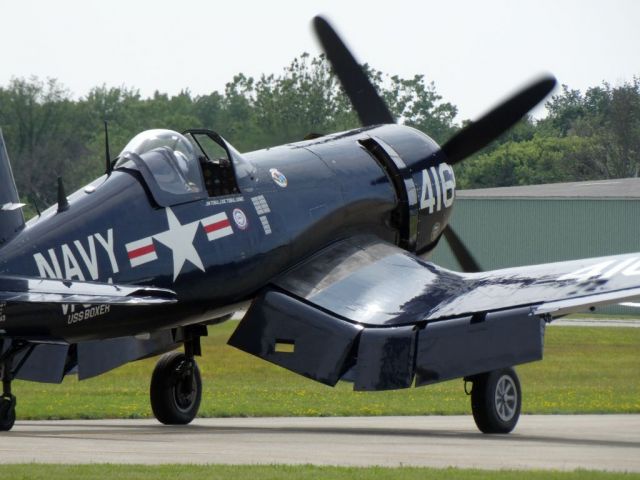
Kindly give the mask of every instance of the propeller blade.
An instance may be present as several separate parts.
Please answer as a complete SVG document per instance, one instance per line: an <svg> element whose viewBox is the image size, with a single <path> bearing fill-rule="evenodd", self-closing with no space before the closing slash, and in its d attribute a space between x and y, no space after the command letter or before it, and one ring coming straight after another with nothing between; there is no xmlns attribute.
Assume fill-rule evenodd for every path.
<svg viewBox="0 0 640 480"><path fill-rule="evenodd" d="M383 100L378 94L375 88L368 79L366 74L329 23L323 17L317 16L313 20L313 25L317 36L341 84L360 120L363 126L394 123L395 121Z"/></svg>
<svg viewBox="0 0 640 480"><path fill-rule="evenodd" d="M550 75L533 83L476 121L469 124L452 137L442 148L447 158L447 163L455 164L485 147L515 124L548 95L556 84L556 79Z"/></svg>
<svg viewBox="0 0 640 480"><path fill-rule="evenodd" d="M479 265L473 257L470 252L449 224L448 224L443 233L456 259L464 272L473 273L482 271Z"/></svg>

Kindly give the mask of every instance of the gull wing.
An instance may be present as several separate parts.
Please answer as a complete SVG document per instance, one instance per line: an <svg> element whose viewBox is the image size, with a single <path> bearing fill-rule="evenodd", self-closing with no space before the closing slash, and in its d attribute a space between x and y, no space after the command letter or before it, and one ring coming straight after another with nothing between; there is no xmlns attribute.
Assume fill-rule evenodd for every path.
<svg viewBox="0 0 640 480"><path fill-rule="evenodd" d="M352 378L358 390L377 390L408 387L414 382L419 385L476 374L504 367L541 359L545 321L571 312L591 309L597 306L640 298L640 253L505 269L476 273L461 273L444 269L373 237L362 236L339 241L295 267L276 280L258 296L229 341L231 345L318 381L332 385L342 378Z"/></svg>

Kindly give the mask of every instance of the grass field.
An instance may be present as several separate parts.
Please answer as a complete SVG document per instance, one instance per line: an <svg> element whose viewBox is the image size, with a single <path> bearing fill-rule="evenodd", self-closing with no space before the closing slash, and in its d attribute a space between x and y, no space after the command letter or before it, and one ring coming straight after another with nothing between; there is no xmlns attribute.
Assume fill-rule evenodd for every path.
<svg viewBox="0 0 640 480"><path fill-rule="evenodd" d="M203 357L198 361L203 375L204 390L200 416L303 416L463 414L470 413L469 399L465 396L461 379L429 387L389 392L353 392L350 384L342 383L333 388L316 383L227 346L226 341L236 324L230 322L210 329L210 336L203 341ZM547 330L545 361L518 367L523 387L523 413L640 413L640 328L570 328L554 327ZM149 359L124 366L100 377L80 382L74 377L68 378L60 386L16 381L13 390L18 397L18 419L133 418L151 417L148 396L149 381L156 359Z"/></svg>
<svg viewBox="0 0 640 480"><path fill-rule="evenodd" d="M328 479L383 480L387 479L420 480L440 479L447 480L457 479L464 480L519 480L523 478L535 480L591 480L602 479L613 480L622 479L627 480L640 479L640 474L611 473L587 471L562 472L550 471L484 471L480 470L413 468L408 467L394 468L373 467L367 468L296 466L275 465L267 466L247 466L213 465L209 466L177 465L155 466L131 465L51 465L20 464L16 465L3 465L0 469L0 479L67 480L104 480L125 478L134 480L155 479L187 480L204 479L229 479L238 480L259 478L264 480L311 479L317 480Z"/></svg>

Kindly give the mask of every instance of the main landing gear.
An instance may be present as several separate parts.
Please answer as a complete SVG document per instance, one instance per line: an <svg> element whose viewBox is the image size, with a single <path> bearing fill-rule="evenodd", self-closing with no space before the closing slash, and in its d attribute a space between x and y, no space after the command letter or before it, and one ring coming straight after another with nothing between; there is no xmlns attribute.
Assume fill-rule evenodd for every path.
<svg viewBox="0 0 640 480"><path fill-rule="evenodd" d="M152 375L150 390L150 398L152 410L157 420L164 424L171 425L184 425L190 423L196 416L200 405L202 392L202 385L200 373L194 355L200 355L200 349L199 336L185 342L185 353L174 351L163 355L157 363Z"/></svg>
<svg viewBox="0 0 640 480"><path fill-rule="evenodd" d="M0 396L0 431L8 431L12 429L14 425L16 417L16 397L12 394L11 385L13 378L17 372L22 366L33 350L34 346L20 341L12 341L5 350L0 348L0 379L2 382L2 393ZM14 368L14 357L27 350L18 363ZM4 345L0 342L0 347Z"/></svg>
<svg viewBox="0 0 640 480"><path fill-rule="evenodd" d="M471 393L471 404L474 420L477 426L483 433L494 434L503 434L511 432L515 427L519 419L521 408L521 389L518 377L513 368L504 368L464 379L473 382Z"/></svg>
<svg viewBox="0 0 640 480"><path fill-rule="evenodd" d="M11 430L15 422L16 416L15 405L16 407L16 396L11 394L10 383L9 381L6 386L3 380L3 392L0 398L0 431L7 431Z"/></svg>

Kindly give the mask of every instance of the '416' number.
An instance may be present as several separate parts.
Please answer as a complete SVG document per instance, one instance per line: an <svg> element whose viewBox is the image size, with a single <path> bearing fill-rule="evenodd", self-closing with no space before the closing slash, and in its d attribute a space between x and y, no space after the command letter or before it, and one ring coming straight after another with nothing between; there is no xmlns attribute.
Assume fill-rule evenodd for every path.
<svg viewBox="0 0 640 480"><path fill-rule="evenodd" d="M446 163L442 163L436 167L431 167L422 171L422 187L420 203L420 210L427 209L430 214L435 211L439 211L443 208L449 208L453 203L455 195L455 179L452 167Z"/></svg>

